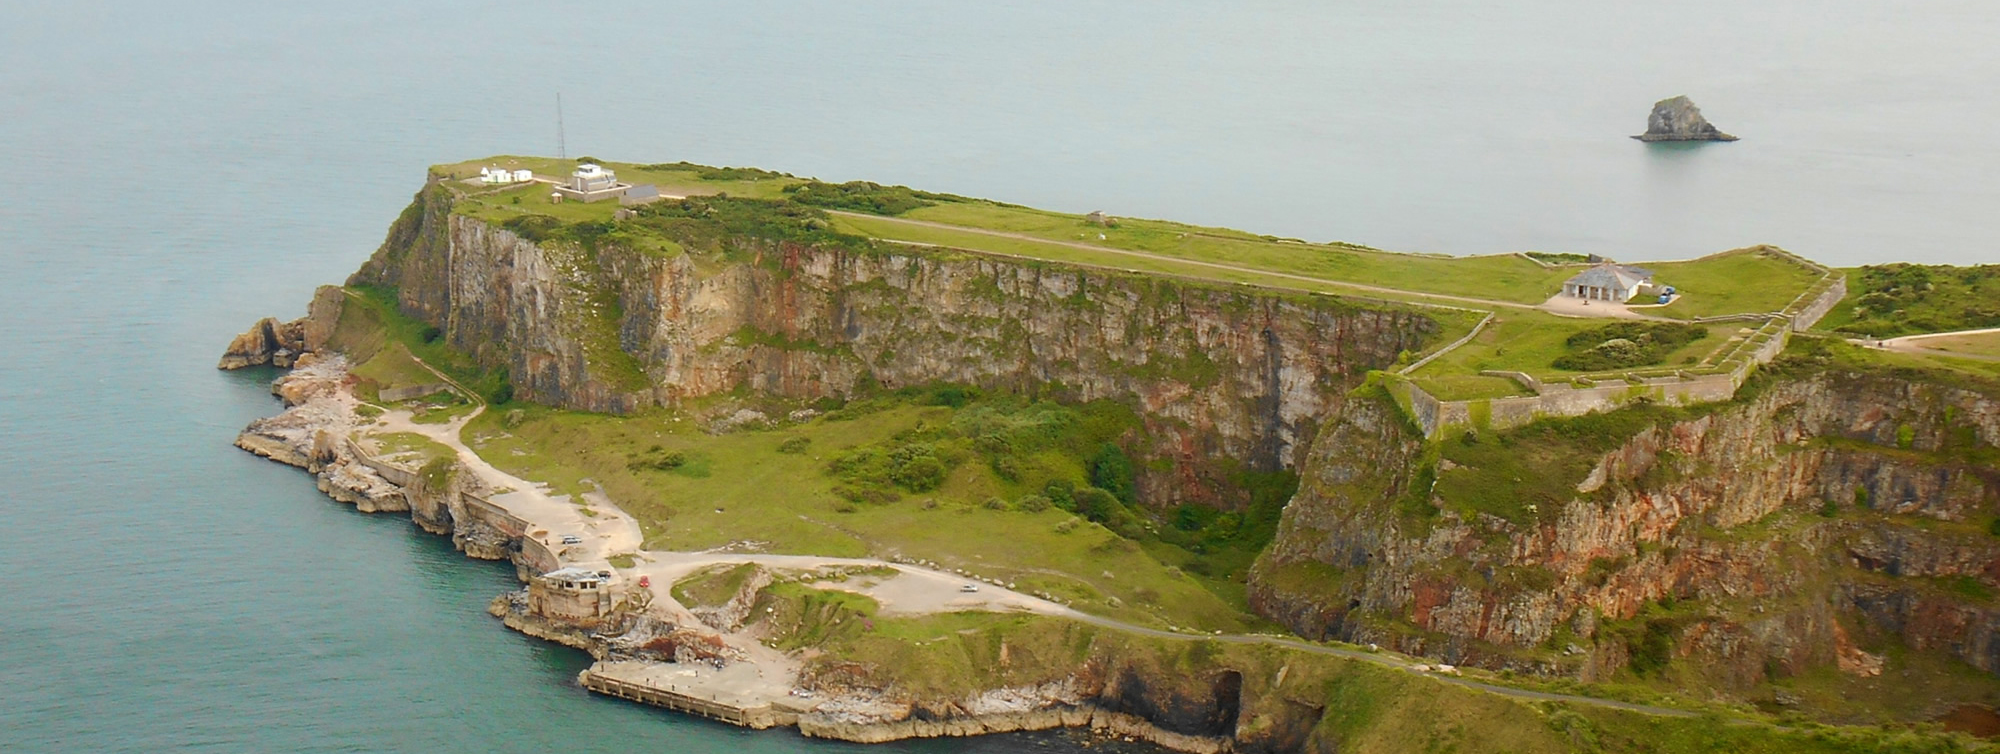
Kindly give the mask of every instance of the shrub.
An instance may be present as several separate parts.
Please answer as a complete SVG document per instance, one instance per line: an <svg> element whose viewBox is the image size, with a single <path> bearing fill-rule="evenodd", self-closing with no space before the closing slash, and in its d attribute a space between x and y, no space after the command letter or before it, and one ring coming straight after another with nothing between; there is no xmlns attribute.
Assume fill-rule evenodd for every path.
<svg viewBox="0 0 2000 754"><path fill-rule="evenodd" d="M1036 513L1048 510L1051 506L1050 500L1045 496L1031 494L1019 498L1015 503L1016 508L1025 512ZM2000 523L2000 518L1995 520Z"/></svg>
<svg viewBox="0 0 2000 754"><path fill-rule="evenodd" d="M635 470L645 470L668 471L680 468L687 463L687 456L680 451L662 451L659 446L654 446L647 454L635 458L628 463L628 468Z"/></svg>
<svg viewBox="0 0 2000 754"><path fill-rule="evenodd" d="M990 497L982 503L982 507L988 510L999 511L1003 511L1008 508L1008 504L1004 499L997 497Z"/></svg>
<svg viewBox="0 0 2000 754"><path fill-rule="evenodd" d="M1094 486L1112 494L1118 500L1127 504L1134 502L1135 494L1134 470L1129 459L1121 448L1113 443L1104 443L1089 462L1090 481Z"/></svg>
<svg viewBox="0 0 2000 754"><path fill-rule="evenodd" d="M942 462L932 455L926 454L911 457L897 465L891 473L891 477L896 483L916 492L924 492L936 489L943 483L947 470Z"/></svg>
<svg viewBox="0 0 2000 754"><path fill-rule="evenodd" d="M1836 517L1839 511L1838 504L1830 498L1824 500L1819 512L1822 517L1831 518ZM2000 522L2000 519L1995 520Z"/></svg>
<svg viewBox="0 0 2000 754"><path fill-rule="evenodd" d="M953 408L962 408L977 396L972 391L964 387L953 385L948 385L933 389L927 401L930 405L947 406Z"/></svg>
<svg viewBox="0 0 2000 754"><path fill-rule="evenodd" d="M427 326L421 330L420 337L425 344L433 343L441 337L442 333L441 329L435 326Z"/></svg>
<svg viewBox="0 0 2000 754"><path fill-rule="evenodd" d="M2000 538L2000 517L1997 517L1990 522L1989 523L1988 528L1989 534Z"/></svg>
<svg viewBox="0 0 2000 754"><path fill-rule="evenodd" d="M1074 499L1075 487L1070 481L1063 479L1052 479L1044 487L1043 494L1057 507L1072 511L1076 508Z"/></svg>
<svg viewBox="0 0 2000 754"><path fill-rule="evenodd" d="M809 437L794 437L786 440L779 445L778 452L789 454L803 454L808 448L811 441Z"/></svg>
<svg viewBox="0 0 2000 754"><path fill-rule="evenodd" d="M1699 325L1680 323L1618 322L1572 334L1565 342L1568 352L1551 363L1556 368L1574 371L1598 371L1629 368L1661 363L1669 353L1683 346L1707 337L1708 331Z"/></svg>
<svg viewBox="0 0 2000 754"><path fill-rule="evenodd" d="M919 191L903 186L886 186L866 181L856 181L839 184L811 181L784 188L791 199L801 204L889 216L898 215L921 207L932 206L938 201L953 201L961 199L950 195Z"/></svg>
<svg viewBox="0 0 2000 754"><path fill-rule="evenodd" d="M1093 487L1088 487L1075 491L1073 498L1076 512L1093 521L1104 523L1114 521L1123 510L1117 498L1107 491Z"/></svg>

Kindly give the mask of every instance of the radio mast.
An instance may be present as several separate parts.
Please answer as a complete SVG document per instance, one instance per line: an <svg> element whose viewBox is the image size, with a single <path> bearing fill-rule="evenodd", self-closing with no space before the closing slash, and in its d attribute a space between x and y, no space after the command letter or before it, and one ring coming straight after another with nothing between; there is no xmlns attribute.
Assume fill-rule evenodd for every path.
<svg viewBox="0 0 2000 754"><path fill-rule="evenodd" d="M566 160L566 143L564 129L561 94L558 92L556 96L556 103L558 134L558 160Z"/></svg>

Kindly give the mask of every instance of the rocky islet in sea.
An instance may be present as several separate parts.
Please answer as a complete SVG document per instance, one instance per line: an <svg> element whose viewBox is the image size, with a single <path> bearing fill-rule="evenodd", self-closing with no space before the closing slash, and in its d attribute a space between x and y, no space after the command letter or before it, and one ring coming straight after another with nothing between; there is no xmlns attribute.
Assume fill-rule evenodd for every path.
<svg viewBox="0 0 2000 754"><path fill-rule="evenodd" d="M1656 103L1649 115L1646 132L1632 137L1647 142L1690 141L1737 141L1738 137L1722 132L1707 120L1692 100L1683 95L1662 100Z"/></svg>

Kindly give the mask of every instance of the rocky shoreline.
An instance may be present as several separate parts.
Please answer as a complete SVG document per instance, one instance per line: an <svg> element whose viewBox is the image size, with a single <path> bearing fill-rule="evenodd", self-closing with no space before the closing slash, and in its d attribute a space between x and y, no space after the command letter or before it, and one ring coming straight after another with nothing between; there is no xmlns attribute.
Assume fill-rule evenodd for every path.
<svg viewBox="0 0 2000 754"><path fill-rule="evenodd" d="M282 413L250 423L234 442L248 452L307 471L322 492L365 513L407 512L421 529L449 537L469 558L513 560L524 582L538 573L522 542L481 523L481 514L459 503L460 492L478 487L465 473L448 473L440 484L409 466L373 457L357 441L357 434L373 421L356 411L363 404L353 393L344 356L307 351L294 357L291 371L275 380L271 390L287 406ZM1137 715L1103 708L1090 700L1105 689L1088 689L1073 676L1062 681L1033 687L992 689L935 705L895 701L881 694L851 691L831 695L807 708L766 717L768 723L795 726L805 736L863 743L879 743L914 738L956 737L1065 728L1089 729L1096 734L1149 742L1176 751L1205 754L1236 750L1230 737L1179 734ZM635 633L649 640L694 628L666 624L651 614L622 618L616 626L588 626L531 614L523 590L498 596L488 609L509 628L529 636L583 650L601 662L592 668L649 654L630 640ZM232 349L234 363L270 363L242 355L257 349ZM713 659L681 651L680 660L700 662ZM753 728L773 727L769 724L745 724ZM277 327L298 331L295 323Z"/></svg>

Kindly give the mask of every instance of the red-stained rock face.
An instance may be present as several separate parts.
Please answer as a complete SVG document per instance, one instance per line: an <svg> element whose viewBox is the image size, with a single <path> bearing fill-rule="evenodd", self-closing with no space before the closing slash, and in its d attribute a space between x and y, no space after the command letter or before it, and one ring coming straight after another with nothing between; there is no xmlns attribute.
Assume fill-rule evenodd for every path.
<svg viewBox="0 0 2000 754"><path fill-rule="evenodd" d="M1613 670L1632 656L1628 642L1649 629L1671 632L1672 656L1700 664L1717 683L1739 686L1833 661L1842 621L1868 636L1943 651L1990 671L2000 671L2000 612L1962 586L1957 594L1944 587L1962 578L2000 592L2000 540L1983 530L2000 506L2000 481L1983 463L2000 437L2000 400L1968 390L1878 376L1826 373L1774 381L1753 398L1700 417L1644 430L1598 458L1575 499L1541 522L1523 525L1484 516L1470 521L1446 510L1420 533L1393 509L1418 459L1418 440L1384 401L1355 402L1319 436L1301 467L1301 487L1251 580L1252 606L1303 634L1377 643L1465 662L1591 677ZM1337 567L1350 576L1320 589L1280 577L1301 562ZM1868 662L1850 655L1847 666L1866 669ZM1821 515L1829 500L1838 515Z"/></svg>

